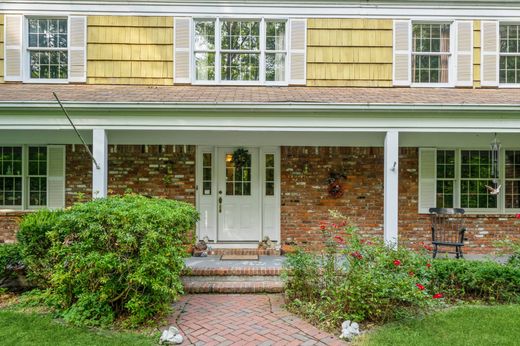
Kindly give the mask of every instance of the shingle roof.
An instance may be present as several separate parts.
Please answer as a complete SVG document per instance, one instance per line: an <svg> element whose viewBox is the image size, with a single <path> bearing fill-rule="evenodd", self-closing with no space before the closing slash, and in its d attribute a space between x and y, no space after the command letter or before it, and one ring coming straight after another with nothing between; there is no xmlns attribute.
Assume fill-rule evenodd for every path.
<svg viewBox="0 0 520 346"><path fill-rule="evenodd" d="M30 102L54 102L53 91L57 93L62 100L83 103L175 103L200 104L275 104L310 103L328 105L334 104L391 105L520 105L520 89L469 89L447 88L381 88L273 87L219 86L128 86L102 85L67 85L45 84L0 84L0 104Z"/></svg>

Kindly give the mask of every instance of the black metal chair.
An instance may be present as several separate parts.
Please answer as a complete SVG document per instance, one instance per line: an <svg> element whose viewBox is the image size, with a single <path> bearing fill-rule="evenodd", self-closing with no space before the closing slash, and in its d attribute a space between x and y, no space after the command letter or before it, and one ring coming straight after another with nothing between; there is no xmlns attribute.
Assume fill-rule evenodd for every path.
<svg viewBox="0 0 520 346"><path fill-rule="evenodd" d="M463 258L462 248L464 245L464 237L466 230L464 223L464 209L458 208L430 208L429 211L431 215L432 243L434 247L433 254L434 259L437 255L439 246L450 247L455 247L455 252L456 258Z"/></svg>

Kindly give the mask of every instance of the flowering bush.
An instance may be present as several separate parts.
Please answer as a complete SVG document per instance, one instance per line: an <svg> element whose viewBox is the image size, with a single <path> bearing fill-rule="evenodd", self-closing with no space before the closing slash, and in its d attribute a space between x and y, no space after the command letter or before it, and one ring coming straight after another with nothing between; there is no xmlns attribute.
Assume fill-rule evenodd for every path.
<svg viewBox="0 0 520 346"><path fill-rule="evenodd" d="M394 249L377 239L363 239L357 229L349 225L344 218L339 222L329 225L322 224L320 228L323 233L325 247L321 253L310 254L300 251L288 257L285 273L288 306L329 329L336 328L343 320L366 321L380 323L414 314L427 308L439 304L443 293L433 290L430 284L431 262L425 251L415 252L404 248Z"/></svg>

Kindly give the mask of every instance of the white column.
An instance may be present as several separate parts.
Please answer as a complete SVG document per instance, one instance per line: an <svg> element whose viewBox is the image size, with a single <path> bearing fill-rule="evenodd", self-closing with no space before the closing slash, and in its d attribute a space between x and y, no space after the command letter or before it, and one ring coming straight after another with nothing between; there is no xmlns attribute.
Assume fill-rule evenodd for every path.
<svg viewBox="0 0 520 346"><path fill-rule="evenodd" d="M388 131L385 136L384 153L384 239L387 244L391 244L397 247L398 235L398 184L399 162L399 135L398 131Z"/></svg>
<svg viewBox="0 0 520 346"><path fill-rule="evenodd" d="M92 161L93 170L92 179L92 186L93 198L102 198L107 196L108 178L108 143L106 131L105 129L93 129L93 155L99 167Z"/></svg>

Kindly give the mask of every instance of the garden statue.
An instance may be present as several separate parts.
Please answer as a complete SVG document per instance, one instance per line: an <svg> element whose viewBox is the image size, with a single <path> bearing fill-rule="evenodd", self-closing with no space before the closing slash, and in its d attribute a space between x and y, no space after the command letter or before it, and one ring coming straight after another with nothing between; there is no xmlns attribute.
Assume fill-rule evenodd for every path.
<svg viewBox="0 0 520 346"><path fill-rule="evenodd" d="M353 339L353 337L359 335L360 333L359 327L358 323L347 320L342 323L342 333L340 336L341 339L344 339L349 341Z"/></svg>

